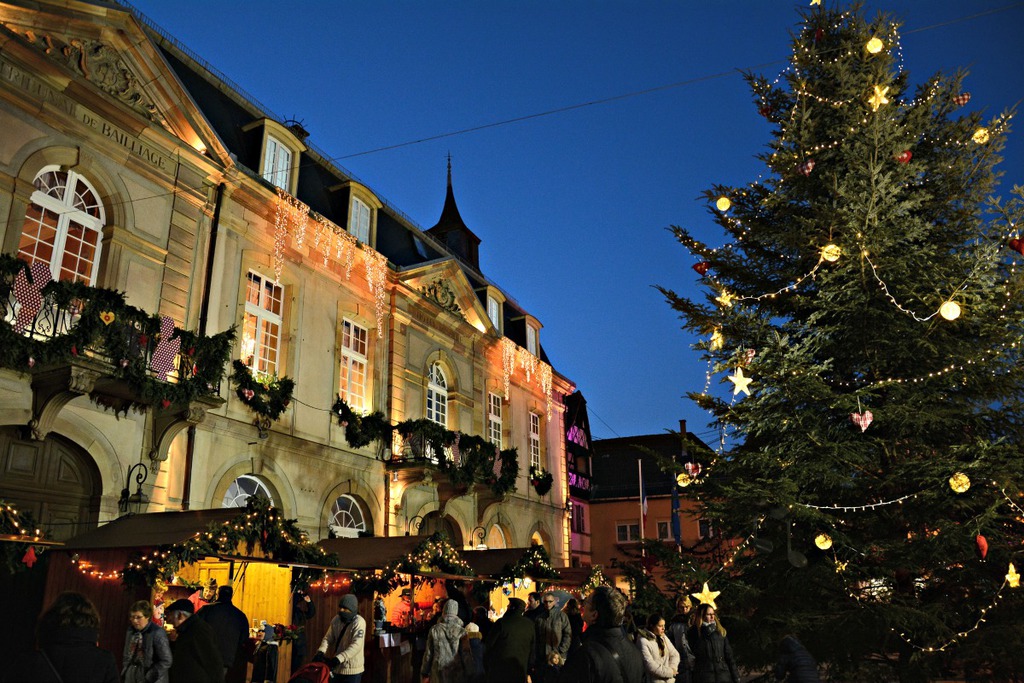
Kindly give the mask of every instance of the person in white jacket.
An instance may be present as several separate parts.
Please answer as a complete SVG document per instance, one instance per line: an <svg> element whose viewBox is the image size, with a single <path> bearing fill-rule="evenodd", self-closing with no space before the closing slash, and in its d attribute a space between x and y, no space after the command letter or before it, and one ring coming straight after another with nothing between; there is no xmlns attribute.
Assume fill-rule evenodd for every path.
<svg viewBox="0 0 1024 683"><path fill-rule="evenodd" d="M330 626L321 643L314 661L323 661L330 664L335 675L332 680L338 683L360 683L364 669L364 647L366 623L363 617L358 614L358 601L355 595L347 594L342 597L339 605L338 614L331 622ZM326 654L333 647L334 657L328 660Z"/></svg>
<svg viewBox="0 0 1024 683"><path fill-rule="evenodd" d="M651 683L674 683L680 664L680 655L665 632L665 620L660 614L652 614L647 621L647 630L641 631L638 640L638 645L641 651L646 669Z"/></svg>

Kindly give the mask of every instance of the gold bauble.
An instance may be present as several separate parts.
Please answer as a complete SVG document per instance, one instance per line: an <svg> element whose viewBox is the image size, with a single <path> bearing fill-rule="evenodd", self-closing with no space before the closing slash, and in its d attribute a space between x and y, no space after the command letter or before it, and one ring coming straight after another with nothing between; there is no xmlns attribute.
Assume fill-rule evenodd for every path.
<svg viewBox="0 0 1024 683"><path fill-rule="evenodd" d="M731 201L727 196L722 196L717 199L716 204L717 209L723 212L728 211L731 206Z"/></svg>
<svg viewBox="0 0 1024 683"><path fill-rule="evenodd" d="M693 481L692 477L686 472L681 472L683 473L678 474L676 478L677 485L682 488L689 486Z"/></svg>
<svg viewBox="0 0 1024 683"><path fill-rule="evenodd" d="M824 247L821 252L821 256L825 261L834 262L838 260L842 253L841 249L838 245L830 243Z"/></svg>
<svg viewBox="0 0 1024 683"><path fill-rule="evenodd" d="M955 320L960 316L961 310L960 306L954 301L950 300L943 303L939 310L940 315L945 319L949 321Z"/></svg>
<svg viewBox="0 0 1024 683"><path fill-rule="evenodd" d="M884 42L877 37L873 37L866 43L866 48L869 53L874 54L881 52L884 47Z"/></svg>
<svg viewBox="0 0 1024 683"><path fill-rule="evenodd" d="M972 140L979 145L987 143L990 137L989 130L983 127L976 130L972 137Z"/></svg>
<svg viewBox="0 0 1024 683"><path fill-rule="evenodd" d="M833 543L832 539L828 534L824 533L820 533L815 537L814 542L817 548L821 550L827 550L832 547Z"/></svg>
<svg viewBox="0 0 1024 683"><path fill-rule="evenodd" d="M965 474L961 472L958 472L949 478L949 484L952 490L957 493L964 493L970 488L971 484L969 477Z"/></svg>

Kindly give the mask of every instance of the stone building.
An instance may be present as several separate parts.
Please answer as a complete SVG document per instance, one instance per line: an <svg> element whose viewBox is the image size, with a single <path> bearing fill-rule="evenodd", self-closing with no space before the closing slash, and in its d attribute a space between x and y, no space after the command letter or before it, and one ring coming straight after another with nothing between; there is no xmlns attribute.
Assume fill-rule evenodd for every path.
<svg viewBox="0 0 1024 683"><path fill-rule="evenodd" d="M480 239L466 226L456 205L449 159L446 202L436 225L426 231L318 150L300 124L277 117L145 18L107 1L0 1L0 253L44 266L20 277L7 270L6 331L41 345L0 348L0 497L31 513L55 538L66 538L126 512L210 508L237 505L259 490L313 536L422 533L446 528L456 544L506 548L544 542L556 566L570 564L564 401L577 387L553 369L543 349L542 323L479 269ZM390 424L419 419L517 451L518 470L511 493L495 490L501 463L458 477L459 444L440 453L410 433L353 447L339 411L359 416L379 412ZM60 346L61 335L98 315L108 331L119 328L134 350L116 358L108 346ZM45 279L82 284L73 299L58 301L37 288ZM96 312L104 290L118 290L129 308ZM145 324L131 310L157 316L166 327L158 334L142 334ZM552 486L542 496L531 483L531 469L552 474ZM233 328L236 335L220 357L212 349ZM220 381L196 388L193 381L211 371ZM238 383L229 378L236 359L244 366ZM24 349L48 349L38 359ZM289 396L282 378L295 381ZM254 412L260 401L277 405Z"/></svg>

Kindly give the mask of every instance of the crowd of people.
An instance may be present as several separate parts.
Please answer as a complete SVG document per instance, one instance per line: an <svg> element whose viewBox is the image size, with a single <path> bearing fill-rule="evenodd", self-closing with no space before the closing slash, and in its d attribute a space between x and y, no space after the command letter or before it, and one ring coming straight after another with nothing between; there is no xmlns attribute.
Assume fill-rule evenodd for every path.
<svg viewBox="0 0 1024 683"><path fill-rule="evenodd" d="M623 591L603 585L590 592L581 603L570 598L561 607L555 592L529 594L527 601L512 597L503 616L492 623L484 606L470 611L464 600L446 599L427 635L418 675L426 683L741 683L725 627L720 623L715 605L682 599L670 619L652 613L642 629L634 626ZM254 651L246 652L250 624L244 613L232 604L232 587L222 585L215 600L197 610L195 601L184 597L164 607L164 617L173 628L171 636L154 621L153 605L143 600L130 606L120 670L113 654L98 647L99 615L93 603L79 593L62 593L40 618L37 627L38 649L9 664L0 679L4 683L198 683L272 682L278 679L277 643L273 625L263 625ZM361 683L365 669L366 623L355 595L345 594L309 666L330 670L332 683ZM783 640L774 680L795 683L818 683L817 664L792 634ZM307 596L298 593L295 607L300 617L311 618L315 610ZM306 639L294 649L292 673L303 665ZM246 679L247 663L252 661L251 676Z"/></svg>

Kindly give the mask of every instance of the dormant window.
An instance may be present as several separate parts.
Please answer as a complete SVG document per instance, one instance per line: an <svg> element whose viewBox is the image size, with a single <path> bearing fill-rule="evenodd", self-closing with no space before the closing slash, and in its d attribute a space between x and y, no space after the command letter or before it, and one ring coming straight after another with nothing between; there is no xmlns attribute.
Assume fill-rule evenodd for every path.
<svg viewBox="0 0 1024 683"><path fill-rule="evenodd" d="M447 428L448 383L444 372L440 364L435 362L430 367L428 371L428 382L426 398L426 419Z"/></svg>
<svg viewBox="0 0 1024 683"><path fill-rule="evenodd" d="M281 337L283 302L283 287L251 270L247 275L247 286L242 345L242 360L256 373L274 376L278 373Z"/></svg>
<svg viewBox="0 0 1024 683"><path fill-rule="evenodd" d="M368 343L368 330L344 318L342 328L340 379L339 394L353 410L365 411L368 407L366 397L366 386Z"/></svg>
<svg viewBox="0 0 1024 683"><path fill-rule="evenodd" d="M348 232L363 244L370 244L370 226L371 220L370 207L359 198L352 197Z"/></svg>
<svg viewBox="0 0 1024 683"><path fill-rule="evenodd" d="M72 171L60 171L58 167L47 167L42 170L34 181L35 188L27 211L18 249L18 256L30 264L41 262L49 264L54 279L94 285L100 256L104 212L95 190L83 177Z"/></svg>
<svg viewBox="0 0 1024 683"><path fill-rule="evenodd" d="M534 413L530 413L529 445L530 465L536 468L541 468L541 451L540 428L540 415Z"/></svg>
<svg viewBox="0 0 1024 683"><path fill-rule="evenodd" d="M502 400L499 394L492 393L488 393L488 439L492 443L500 450L502 446Z"/></svg>
<svg viewBox="0 0 1024 683"><path fill-rule="evenodd" d="M266 139L266 148L264 157L263 174L264 179L284 190L290 192L290 180L293 154L291 150L275 137L268 135Z"/></svg>

